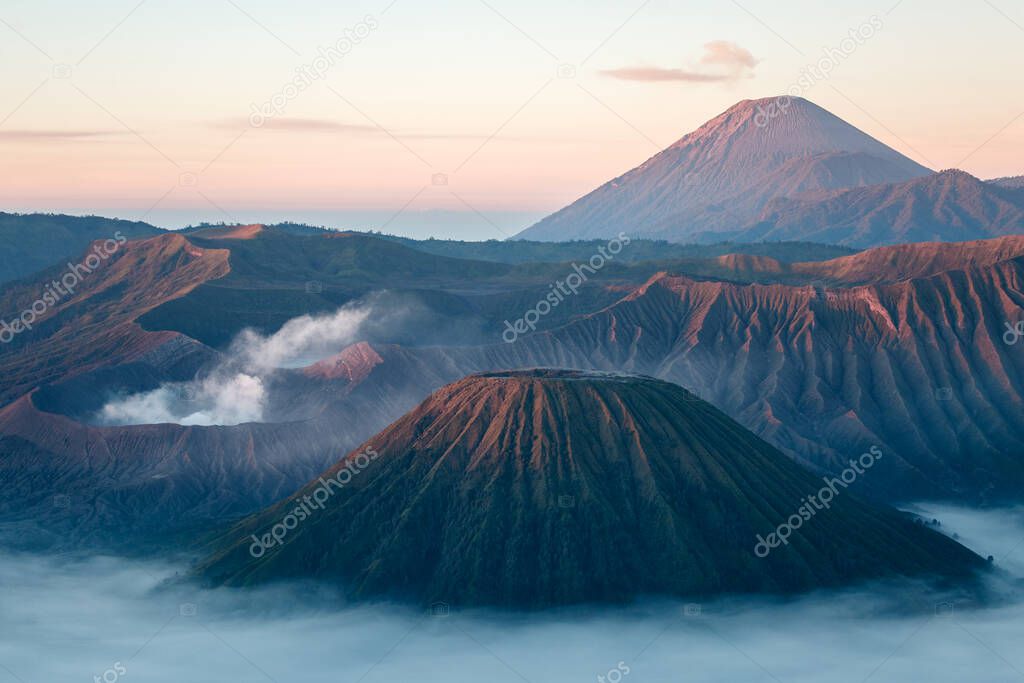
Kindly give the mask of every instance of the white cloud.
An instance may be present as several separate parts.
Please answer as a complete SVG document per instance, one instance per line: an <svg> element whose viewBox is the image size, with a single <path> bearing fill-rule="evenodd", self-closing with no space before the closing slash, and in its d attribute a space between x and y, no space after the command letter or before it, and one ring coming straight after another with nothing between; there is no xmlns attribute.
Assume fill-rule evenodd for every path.
<svg viewBox="0 0 1024 683"><path fill-rule="evenodd" d="M986 608L957 607L951 616L936 615L935 604L948 598L911 585L868 587L853 592L817 594L787 601L736 598L703 604L700 616L688 616L680 602L538 614L501 615L482 611L433 618L420 610L383 605L343 606L333 592L308 585L241 590L202 590L189 584L163 584L188 568L107 558L73 561L4 554L0 558L0 681L11 670L14 681L88 681L121 661L127 668L125 683L136 680L151 683L257 681L324 683L346 680L468 683L528 680L532 683L599 680L622 662L631 670L620 683L687 680L696 683L779 680L788 683L839 683L844 681L958 683L1004 683L1015 679L1024 662L1019 644L1024 604L997 592L998 602ZM951 511L945 507L937 512L946 527L953 526L978 553L1005 555L1024 533L1017 511Z"/></svg>
<svg viewBox="0 0 1024 683"><path fill-rule="evenodd" d="M603 75L621 80L645 82L679 82L702 83L732 82L753 76L753 71L758 61L748 50L732 42L720 40L715 40L704 45L705 53L695 65L684 68L670 68L654 66L636 66L619 68L601 71Z"/></svg>

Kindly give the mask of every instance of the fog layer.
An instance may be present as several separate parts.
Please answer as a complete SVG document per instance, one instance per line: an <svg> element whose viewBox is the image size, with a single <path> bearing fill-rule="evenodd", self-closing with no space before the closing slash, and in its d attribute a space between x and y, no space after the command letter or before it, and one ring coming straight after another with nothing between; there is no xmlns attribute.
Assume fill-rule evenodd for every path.
<svg viewBox="0 0 1024 683"><path fill-rule="evenodd" d="M425 611L387 605L341 607L332 593L308 585L246 591L202 591L189 586L160 587L182 567L137 563L111 558L73 559L7 555L0 563L0 680L48 683L88 680L214 683L259 681L296 682L377 681L500 682L648 681L829 683L843 681L958 683L1002 683L1021 677L1024 655L1019 647L1024 607L1000 579L1002 597L993 606L975 610L947 595L923 592L916 586L864 587L852 592L809 596L790 602L739 599L701 604L662 602L633 607L528 616L459 611L440 605ZM1019 510L983 512L928 505L919 507L983 555L994 555L1002 566L1020 571L1024 525Z"/></svg>

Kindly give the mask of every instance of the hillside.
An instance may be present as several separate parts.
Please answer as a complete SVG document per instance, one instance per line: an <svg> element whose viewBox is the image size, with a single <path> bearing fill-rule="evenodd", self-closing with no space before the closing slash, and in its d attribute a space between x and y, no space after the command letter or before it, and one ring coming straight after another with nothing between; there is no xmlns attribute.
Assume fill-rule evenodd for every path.
<svg viewBox="0 0 1024 683"><path fill-rule="evenodd" d="M838 192L824 198L808 199L778 199L767 205L757 225L734 236L739 241L815 240L861 248L889 244L938 241L957 242L1024 233L1024 190L984 182L962 171L948 170L934 175L901 183L877 185Z"/></svg>
<svg viewBox="0 0 1024 683"><path fill-rule="evenodd" d="M568 242L547 242L518 239L501 241L470 242L453 240L415 240L389 235L380 235L380 237L398 242L416 250L448 257L513 264L528 263L558 263L587 260L607 244L607 240L584 240ZM712 244L685 244L656 240L632 239L628 249L623 250L618 258L625 262L656 261L679 259L711 259L735 253L774 258L783 262L818 261L848 255L856 251L850 248L824 244L796 242L745 243L723 242Z"/></svg>
<svg viewBox="0 0 1024 683"><path fill-rule="evenodd" d="M149 237L163 233L160 229L144 223L90 216L81 217L45 214L22 214L0 213L0 284L19 279L48 267L79 255L94 240L112 239L118 231L129 239Z"/></svg>
<svg viewBox="0 0 1024 683"><path fill-rule="evenodd" d="M1016 189L1024 188L1024 175L1020 176L1016 176L999 178L986 181L996 185Z"/></svg>
<svg viewBox="0 0 1024 683"><path fill-rule="evenodd" d="M271 399L266 421L319 420L317 428L348 446L372 435L438 388L471 373L506 368L543 366L640 372L688 387L789 456L821 472L835 472L849 455L850 442L870 442L893 454L864 483L865 490L891 501L925 497L994 502L1017 500L1024 485L1024 463L1013 454L1024 451L1024 360L1019 345L1005 342L1007 327L1024 318L1024 241L1013 237L978 242L902 245L877 249L830 261L791 264L743 255L684 263L653 273L637 264L613 274L611 266L587 288L512 343L502 342L503 320L516 320L538 302L561 269L520 272L503 273L494 280L451 277L424 307L394 328L382 323L405 298L384 299L356 338L370 342L306 368L301 376L288 372L267 386ZM201 249L176 234L129 244L123 265L109 264L111 277L97 275L96 284L17 341L0 348L7 402L37 387L35 406L71 419L62 433L74 434L108 396L151 390L162 382L186 380L220 356L172 325L147 333L132 322L142 313L176 307L183 322L215 327L234 309L239 327L272 315L285 319L311 311L301 300L328 301L303 289L301 284L258 280L259 260L274 255L259 240L211 240ZM222 291L238 293L235 299L195 298L202 288L218 291L239 245L252 245L247 280ZM456 322L465 310L490 321L473 340ZM240 303L262 289L292 293L254 307ZM21 422L10 437L34 442L40 433ZM353 395L331 393L336 382L359 382ZM324 263L311 244L309 267ZM392 286L403 286L398 262ZM353 262L373 262L369 255L352 255ZM337 284L324 280L324 294Z"/></svg>
<svg viewBox="0 0 1024 683"><path fill-rule="evenodd" d="M184 295L203 283L226 275L230 270L227 250L197 248L180 235L171 233L143 240L127 242L90 273L85 273L73 292L57 300L33 320L31 329L15 334L8 343L0 344L0 374L5 378L0 390L0 406L42 384L80 374L101 366L128 362L149 354L156 354L163 345L197 345L174 331L144 332L134 321L153 308ZM5 288L0 295L0 320L12 321L38 301L47 282L62 280L67 266L56 266L36 274L31 282L25 281Z"/></svg>
<svg viewBox="0 0 1024 683"><path fill-rule="evenodd" d="M676 386L647 378L554 370L530 370L481 374L445 387L287 500L240 523L216 542L213 557L200 565L198 573L214 584L245 585L285 579L322 579L340 584L353 599L396 597L427 604L438 601L461 606L492 605L517 609L595 602L620 602L647 595L702 596L740 592L793 592L894 575L964 575L984 563L965 548L889 509L869 506L845 491L784 546L761 559L753 552L758 538L784 521L804 497L821 489L824 483L709 405ZM249 552L259 538L333 478L330 499L268 546Z"/></svg>

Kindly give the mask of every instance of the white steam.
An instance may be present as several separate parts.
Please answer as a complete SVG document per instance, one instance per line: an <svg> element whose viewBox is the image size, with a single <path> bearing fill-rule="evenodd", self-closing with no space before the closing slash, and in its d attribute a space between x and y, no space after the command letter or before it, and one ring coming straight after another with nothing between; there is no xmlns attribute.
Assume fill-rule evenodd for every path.
<svg viewBox="0 0 1024 683"><path fill-rule="evenodd" d="M268 400L267 381L276 369L303 366L337 353L355 341L373 311L372 305L345 306L331 315L317 316L305 315L288 321L279 331L268 337L246 328L232 343L222 363L203 378L183 383L165 383L157 389L111 400L98 412L97 421L107 425L174 423L185 425L231 425L263 421Z"/></svg>
<svg viewBox="0 0 1024 683"><path fill-rule="evenodd" d="M264 372L279 368L306 365L338 352L341 348L355 341L358 332L371 315L372 306L349 307L342 308L328 316L315 316L306 315L290 320L276 333L267 337L249 329L242 331L231 346L231 355L239 357L249 371Z"/></svg>
<svg viewBox="0 0 1024 683"><path fill-rule="evenodd" d="M196 382L166 384L154 390L111 401L103 407L100 418L103 423L116 425L133 424L177 423L184 425L234 425L262 420L266 395L263 381L260 377L242 373L224 376L217 374Z"/></svg>

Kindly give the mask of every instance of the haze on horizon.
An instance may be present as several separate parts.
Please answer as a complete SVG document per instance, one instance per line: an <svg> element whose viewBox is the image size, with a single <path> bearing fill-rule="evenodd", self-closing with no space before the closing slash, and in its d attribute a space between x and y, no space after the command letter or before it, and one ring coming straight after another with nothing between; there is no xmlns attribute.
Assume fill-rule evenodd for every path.
<svg viewBox="0 0 1024 683"><path fill-rule="evenodd" d="M7 86L0 102L0 210L96 213L175 227L201 221L303 221L337 227L375 228L420 237L505 238L644 160L739 100L785 93L820 59L866 23L875 26L872 36L835 59L830 74L799 88L801 94L929 168L959 167L983 178L1019 174L1024 131L1024 103L1015 84L1024 56L1008 47L1019 43L1024 27L1023 11L1006 0L965 5L951 0L820 4L802 0L782 6L762 0L725 3L569 2L450 0L424 5L402 0L358 0L341 6L317 0L294 9L264 0L183 1L172 6L147 0L105 0L84 6L50 0L15 0L0 8L0 72ZM309 85L260 120L251 114L278 95L301 73ZM348 37L344 54L312 78L319 52Z"/></svg>

